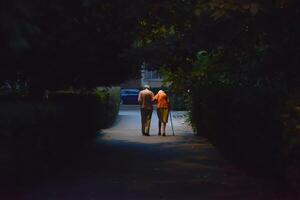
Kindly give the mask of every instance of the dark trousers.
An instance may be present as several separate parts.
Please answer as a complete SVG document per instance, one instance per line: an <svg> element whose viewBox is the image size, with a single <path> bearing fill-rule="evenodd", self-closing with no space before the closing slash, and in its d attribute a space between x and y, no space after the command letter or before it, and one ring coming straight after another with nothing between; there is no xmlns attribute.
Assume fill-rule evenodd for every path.
<svg viewBox="0 0 300 200"><path fill-rule="evenodd" d="M152 113L153 110L151 109L147 109L141 108L141 116L142 130L142 134L144 134L148 135L150 130L151 121Z"/></svg>

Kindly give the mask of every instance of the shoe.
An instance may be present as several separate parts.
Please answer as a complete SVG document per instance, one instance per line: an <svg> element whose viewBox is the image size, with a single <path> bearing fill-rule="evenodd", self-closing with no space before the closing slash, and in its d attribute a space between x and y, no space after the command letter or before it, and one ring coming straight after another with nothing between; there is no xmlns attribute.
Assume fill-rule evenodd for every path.
<svg viewBox="0 0 300 200"><path fill-rule="evenodd" d="M161 133L158 133L158 136L161 136Z"/></svg>
<svg viewBox="0 0 300 200"><path fill-rule="evenodd" d="M164 134L163 132L162 136L166 136L165 132Z"/></svg>
<svg viewBox="0 0 300 200"><path fill-rule="evenodd" d="M145 136L150 136L150 134L149 133L145 133Z"/></svg>

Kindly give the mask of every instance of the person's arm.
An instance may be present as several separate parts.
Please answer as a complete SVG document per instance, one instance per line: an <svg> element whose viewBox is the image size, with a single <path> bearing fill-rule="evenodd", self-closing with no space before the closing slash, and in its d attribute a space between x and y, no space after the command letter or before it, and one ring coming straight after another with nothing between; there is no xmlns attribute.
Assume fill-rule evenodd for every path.
<svg viewBox="0 0 300 200"><path fill-rule="evenodd" d="M154 93L152 97L152 102L155 103L157 103L158 94L157 93L154 97Z"/></svg>
<svg viewBox="0 0 300 200"><path fill-rule="evenodd" d="M140 105L142 102L141 95L141 91L140 91L138 97L138 101Z"/></svg>

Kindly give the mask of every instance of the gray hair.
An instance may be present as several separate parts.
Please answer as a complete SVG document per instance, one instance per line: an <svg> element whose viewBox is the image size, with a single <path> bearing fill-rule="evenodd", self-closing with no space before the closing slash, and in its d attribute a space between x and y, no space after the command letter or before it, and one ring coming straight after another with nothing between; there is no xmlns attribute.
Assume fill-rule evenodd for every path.
<svg viewBox="0 0 300 200"><path fill-rule="evenodd" d="M143 86L144 89L150 89L150 86L146 84L146 85Z"/></svg>

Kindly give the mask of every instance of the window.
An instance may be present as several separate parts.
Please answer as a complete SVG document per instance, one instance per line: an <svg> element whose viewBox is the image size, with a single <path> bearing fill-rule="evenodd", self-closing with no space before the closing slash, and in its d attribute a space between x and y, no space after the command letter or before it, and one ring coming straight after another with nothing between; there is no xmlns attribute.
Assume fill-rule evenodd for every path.
<svg viewBox="0 0 300 200"><path fill-rule="evenodd" d="M157 72L159 71L144 71L144 79L161 79L161 77L159 73Z"/></svg>

